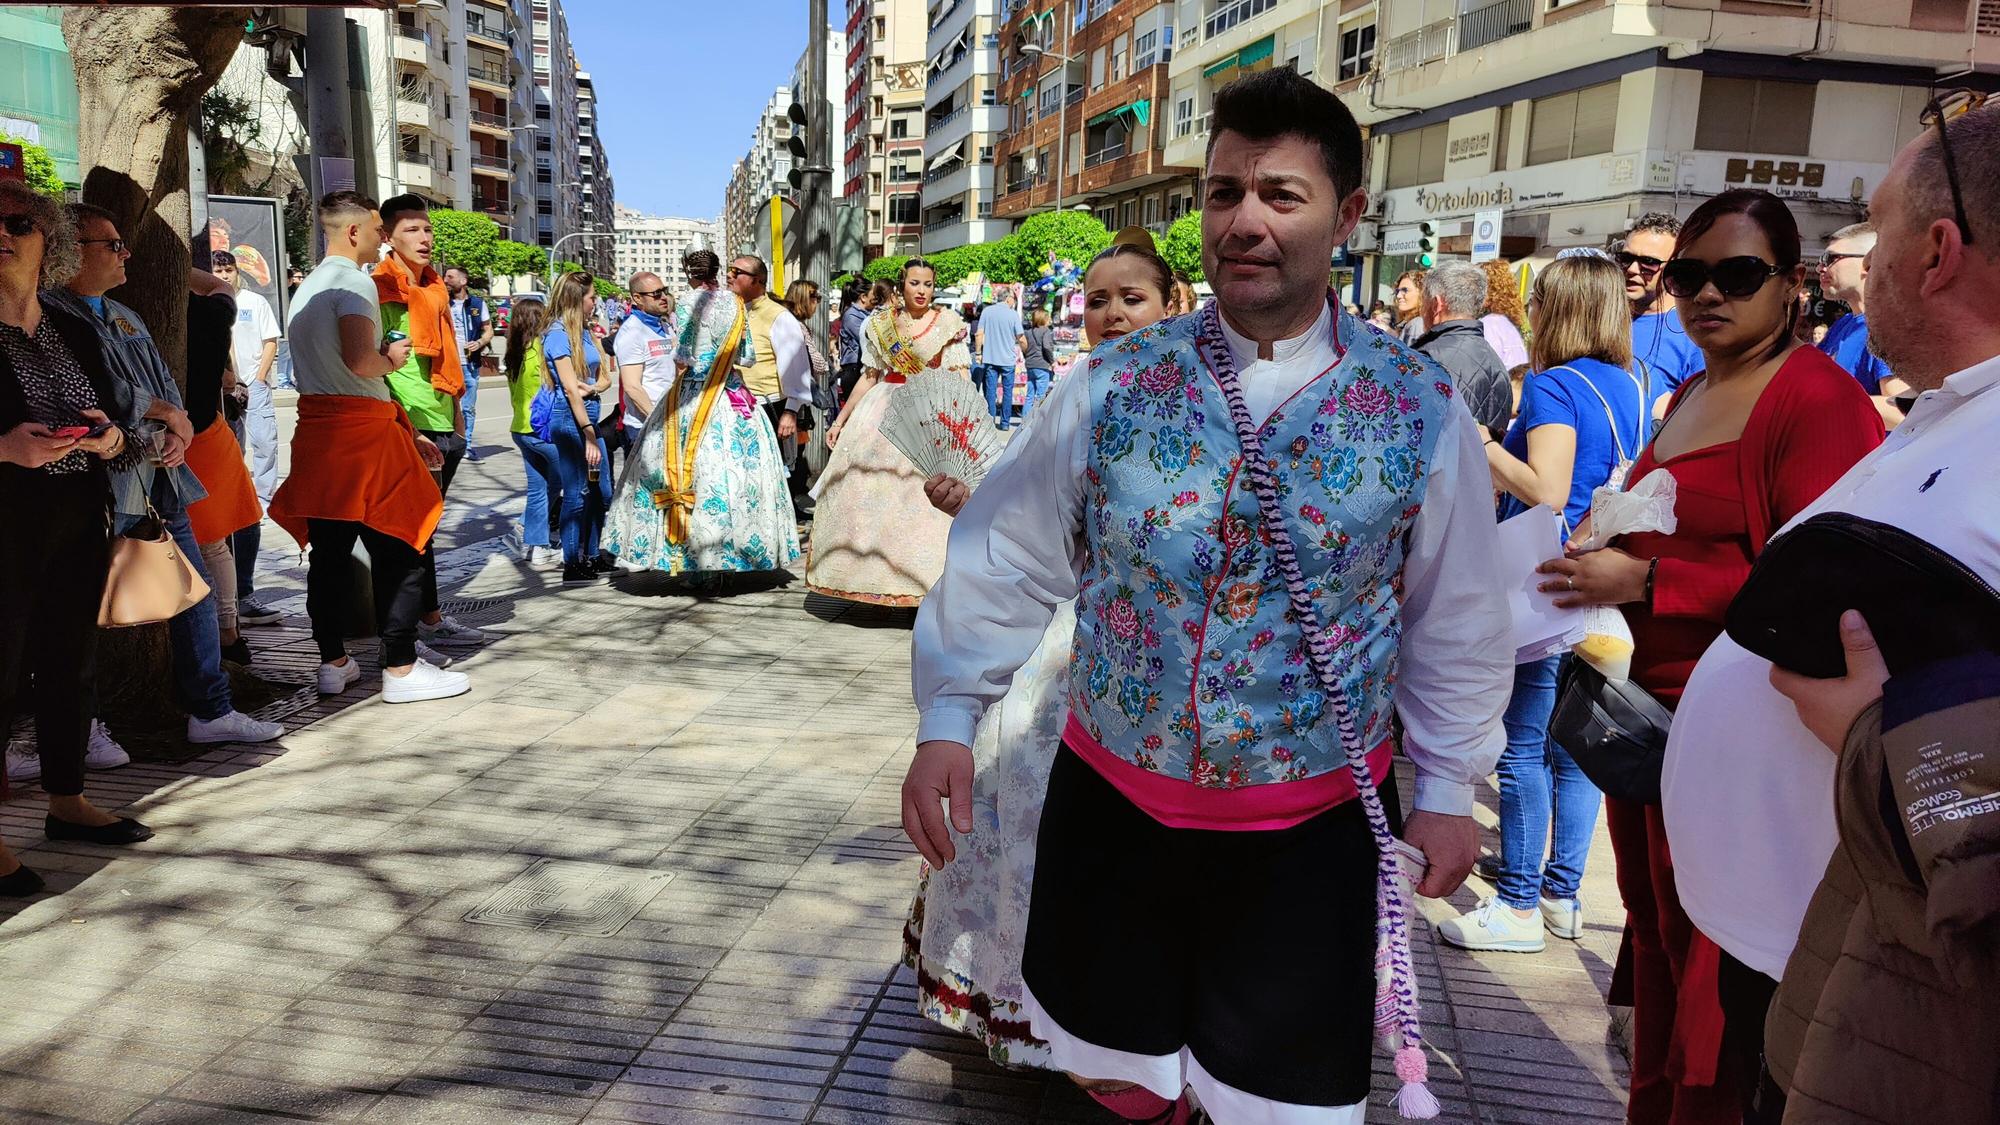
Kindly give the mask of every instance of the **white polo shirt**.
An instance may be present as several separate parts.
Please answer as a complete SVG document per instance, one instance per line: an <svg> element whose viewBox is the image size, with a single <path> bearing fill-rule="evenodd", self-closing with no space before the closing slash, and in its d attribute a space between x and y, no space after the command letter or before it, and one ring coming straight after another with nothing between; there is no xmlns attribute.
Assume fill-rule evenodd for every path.
<svg viewBox="0 0 2000 1125"><path fill-rule="evenodd" d="M1792 952L1809 903L1837 843L1834 813L1835 756L1801 724L1792 703L1769 685L1770 663L1742 649L1725 634L1704 654L1687 684L1672 724L1663 777L1663 807L1680 900L1700 930L1743 963L1777 980ZM2000 364L2000 355L1949 377L1940 389L1922 394L1904 422L1791 523L1830 511L1857 515L1906 530L1948 552L1996 587L2000 583Z"/></svg>
<svg viewBox="0 0 2000 1125"><path fill-rule="evenodd" d="M669 336L656 331L635 313L626 317L613 339L612 350L619 368L635 363L643 364L642 385L649 400L657 407L664 401L677 375L675 357L675 341ZM636 431L646 421L626 399L624 417L626 425Z"/></svg>

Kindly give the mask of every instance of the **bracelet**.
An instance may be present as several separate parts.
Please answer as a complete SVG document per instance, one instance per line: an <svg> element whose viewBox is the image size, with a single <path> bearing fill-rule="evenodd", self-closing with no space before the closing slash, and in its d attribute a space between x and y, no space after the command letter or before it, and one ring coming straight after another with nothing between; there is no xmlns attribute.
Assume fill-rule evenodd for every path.
<svg viewBox="0 0 2000 1125"><path fill-rule="evenodd" d="M1657 556L1650 559L1643 589L1643 602L1650 608L1654 600L1655 584L1658 566L1660 561Z"/></svg>

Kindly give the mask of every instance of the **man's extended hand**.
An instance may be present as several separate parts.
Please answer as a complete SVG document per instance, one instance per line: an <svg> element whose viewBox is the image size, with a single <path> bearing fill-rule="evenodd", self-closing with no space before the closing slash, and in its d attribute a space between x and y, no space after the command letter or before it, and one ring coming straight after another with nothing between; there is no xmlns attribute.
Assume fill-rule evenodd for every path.
<svg viewBox="0 0 2000 1125"><path fill-rule="evenodd" d="M1405 823L1404 840L1424 852L1428 866L1416 893L1424 897L1443 898L1458 889L1472 870L1477 856L1477 827L1473 817L1417 811L1408 816Z"/></svg>
<svg viewBox="0 0 2000 1125"><path fill-rule="evenodd" d="M790 440L798 435L797 415L793 411L787 410L781 413L776 430L777 437L781 440Z"/></svg>
<svg viewBox="0 0 2000 1125"><path fill-rule="evenodd" d="M931 866L941 868L956 858L950 829L964 835L972 830L972 803L973 761L971 748L959 743L934 739L919 745L902 787L902 823L908 837ZM950 830L940 807L940 799L949 801Z"/></svg>
<svg viewBox="0 0 2000 1125"><path fill-rule="evenodd" d="M419 434L416 440L416 445L421 458L427 468L432 471L442 470L445 464L445 457L441 450L431 438Z"/></svg>

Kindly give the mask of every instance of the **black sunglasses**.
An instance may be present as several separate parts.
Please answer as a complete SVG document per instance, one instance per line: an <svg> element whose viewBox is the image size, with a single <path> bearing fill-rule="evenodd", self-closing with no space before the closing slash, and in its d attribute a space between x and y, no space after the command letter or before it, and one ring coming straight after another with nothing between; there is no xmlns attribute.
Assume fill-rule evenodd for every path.
<svg viewBox="0 0 2000 1125"><path fill-rule="evenodd" d="M23 237L37 229L36 225L32 217L25 213L19 213L0 216L0 229L4 229L11 237Z"/></svg>
<svg viewBox="0 0 2000 1125"><path fill-rule="evenodd" d="M1696 259L1677 258L1664 263L1661 282L1668 293L1678 299L1691 299L1712 283L1725 298L1742 299L1757 293L1770 278L1782 272L1778 267L1756 256L1738 256L1724 259L1712 265Z"/></svg>
<svg viewBox="0 0 2000 1125"><path fill-rule="evenodd" d="M631 295L635 298L651 298L661 296L668 292L667 288L663 286L649 291L632 291Z"/></svg>
<svg viewBox="0 0 2000 1125"><path fill-rule="evenodd" d="M1861 259L1866 257L1866 253L1856 253L1834 252L1829 250L1822 253L1819 262L1820 268L1827 269L1835 265L1840 261L1850 259Z"/></svg>
<svg viewBox="0 0 2000 1125"><path fill-rule="evenodd" d="M1920 124L1936 128L1954 210L1954 217L1964 243L1970 246L1974 241L1946 125L1949 120L1980 108L1989 100L1990 95L1978 91L1958 89L1934 96L1925 106L1920 116Z"/></svg>
<svg viewBox="0 0 2000 1125"><path fill-rule="evenodd" d="M126 251L127 245L123 239L113 238L111 239L78 239L80 245L100 244L106 246L114 255Z"/></svg>
<svg viewBox="0 0 2000 1125"><path fill-rule="evenodd" d="M1635 265L1639 266L1644 272L1651 273L1660 270L1665 263L1662 259L1650 256L1637 254L1627 251L1619 251L1614 255L1615 259L1620 266L1628 269Z"/></svg>

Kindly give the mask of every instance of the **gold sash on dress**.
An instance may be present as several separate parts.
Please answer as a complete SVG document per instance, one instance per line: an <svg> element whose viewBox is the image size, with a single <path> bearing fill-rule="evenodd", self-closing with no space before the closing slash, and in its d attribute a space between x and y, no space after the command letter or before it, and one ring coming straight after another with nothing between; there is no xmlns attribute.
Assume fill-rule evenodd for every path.
<svg viewBox="0 0 2000 1125"><path fill-rule="evenodd" d="M665 436L665 487L652 492L654 506L665 511L665 532L668 543L678 545L685 541L695 500L693 471L698 445L717 400L722 396L729 371L733 364L745 324L745 315L740 303L731 329L709 368L698 406L683 445L670 433ZM669 390L664 407L671 425L677 421L684 379L676 378Z"/></svg>

